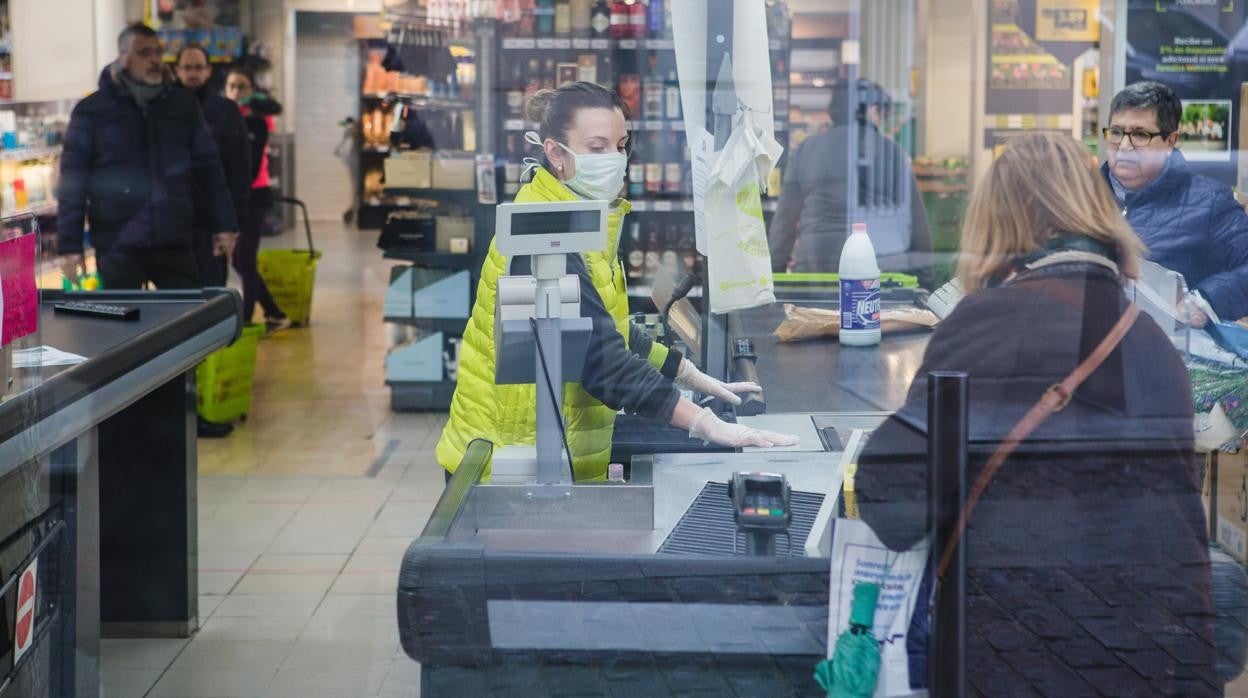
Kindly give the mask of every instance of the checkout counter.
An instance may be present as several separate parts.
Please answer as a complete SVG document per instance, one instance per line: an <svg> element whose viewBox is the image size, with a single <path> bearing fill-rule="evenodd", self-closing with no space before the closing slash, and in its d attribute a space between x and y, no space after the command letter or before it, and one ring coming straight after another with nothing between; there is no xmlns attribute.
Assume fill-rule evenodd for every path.
<svg viewBox="0 0 1248 698"><path fill-rule="evenodd" d="M827 651L829 560L808 543L808 532L838 510L844 442L855 430L871 430L901 405L926 346L928 334L886 336L878 348L840 347L833 339L783 345L770 334L784 317L781 304L736 313L729 331L752 337L768 410L757 426L801 435L802 443L791 449L634 455L627 481L521 486L481 482L492 450L488 441L473 441L421 535L405 554L398 587L398 619L403 649L422 666L422 694L438 696L505 694L673 695L823 695L811 673ZM746 556L748 533L737 531L727 483L742 471L782 473L790 491L788 535L776 535L774 556Z"/></svg>
<svg viewBox="0 0 1248 698"><path fill-rule="evenodd" d="M86 358L77 364L15 370L14 391L0 405L0 589L0 696L95 696L99 694L99 635L136 637L187 636L197 627L195 365L211 352L235 340L240 330L241 305L235 292L211 288L203 291L139 292L98 292L84 295L82 300L137 307L139 318L128 321L62 314L52 308L69 294L44 290L40 297L38 343ZM33 580L34 598L26 599L24 589Z"/></svg>

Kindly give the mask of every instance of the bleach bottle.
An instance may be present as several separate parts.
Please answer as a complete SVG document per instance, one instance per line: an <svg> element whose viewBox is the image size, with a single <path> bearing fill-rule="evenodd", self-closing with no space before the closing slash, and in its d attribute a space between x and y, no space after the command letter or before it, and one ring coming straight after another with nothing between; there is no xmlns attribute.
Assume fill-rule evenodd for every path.
<svg viewBox="0 0 1248 698"><path fill-rule="evenodd" d="M880 272L874 249L867 232L866 223L854 223L850 235L842 248L839 265L840 301L840 325L839 340L842 345L857 346L877 345L881 341L880 318Z"/></svg>

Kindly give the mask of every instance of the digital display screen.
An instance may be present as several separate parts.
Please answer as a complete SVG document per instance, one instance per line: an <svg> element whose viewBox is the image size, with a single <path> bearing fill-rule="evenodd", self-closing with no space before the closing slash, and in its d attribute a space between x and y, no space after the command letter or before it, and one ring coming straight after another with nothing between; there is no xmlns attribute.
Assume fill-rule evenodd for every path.
<svg viewBox="0 0 1248 698"><path fill-rule="evenodd" d="M511 218L511 234L515 236L592 232L598 230L600 225L600 213L596 210L591 211L560 211L539 213L513 214Z"/></svg>

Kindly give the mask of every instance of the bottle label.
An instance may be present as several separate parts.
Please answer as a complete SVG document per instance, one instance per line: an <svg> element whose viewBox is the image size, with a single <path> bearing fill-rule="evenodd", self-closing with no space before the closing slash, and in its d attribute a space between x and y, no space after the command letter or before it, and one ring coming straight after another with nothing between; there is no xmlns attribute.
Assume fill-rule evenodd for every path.
<svg viewBox="0 0 1248 698"><path fill-rule="evenodd" d="M840 280L841 330L874 330L880 328L880 282L878 278L861 280Z"/></svg>

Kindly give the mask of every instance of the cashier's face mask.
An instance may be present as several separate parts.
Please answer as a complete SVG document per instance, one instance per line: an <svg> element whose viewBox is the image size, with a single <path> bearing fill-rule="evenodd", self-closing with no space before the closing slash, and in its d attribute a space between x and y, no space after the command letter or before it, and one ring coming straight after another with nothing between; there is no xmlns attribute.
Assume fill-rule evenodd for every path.
<svg viewBox="0 0 1248 698"><path fill-rule="evenodd" d="M559 143L558 145L574 156L574 174L562 182L575 193L586 199L611 201L617 198L623 188L627 164L627 156L620 152L587 154L577 153L566 145ZM542 142L537 133L531 131L526 134L526 141L540 146Z"/></svg>

